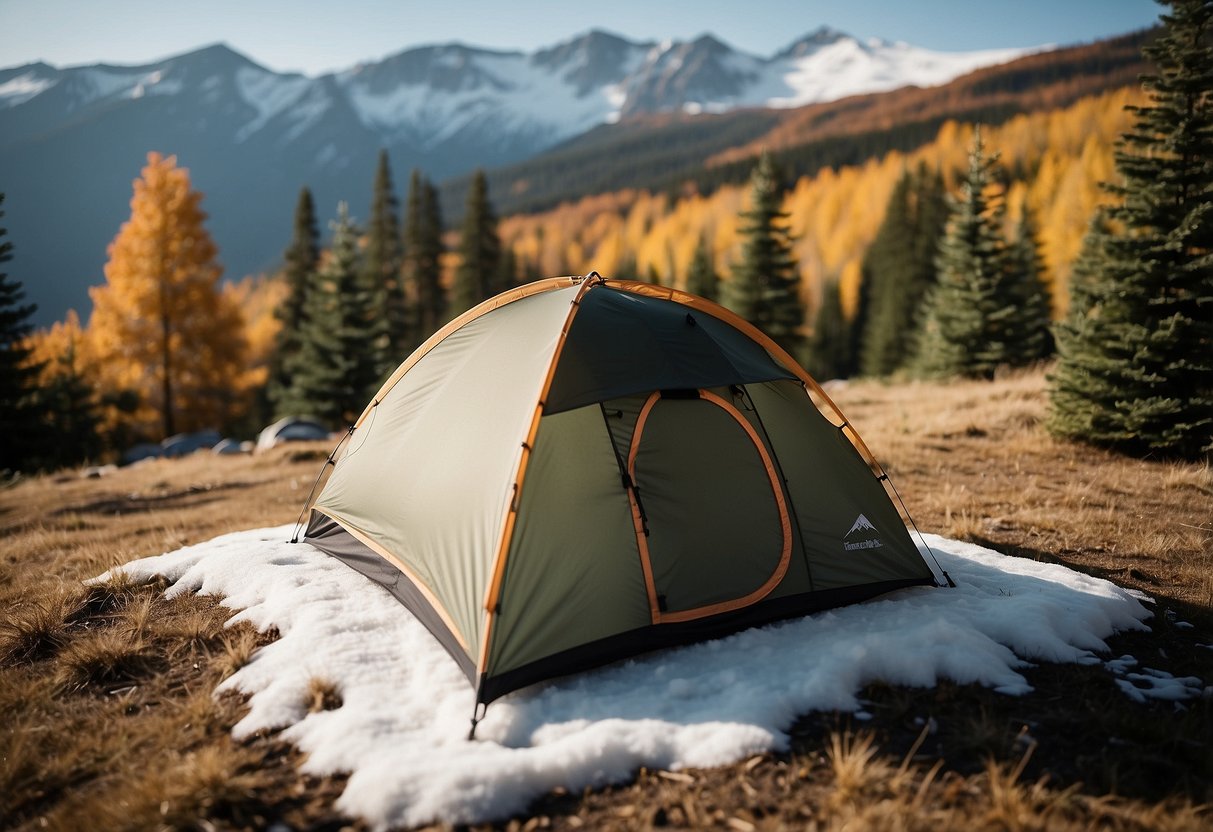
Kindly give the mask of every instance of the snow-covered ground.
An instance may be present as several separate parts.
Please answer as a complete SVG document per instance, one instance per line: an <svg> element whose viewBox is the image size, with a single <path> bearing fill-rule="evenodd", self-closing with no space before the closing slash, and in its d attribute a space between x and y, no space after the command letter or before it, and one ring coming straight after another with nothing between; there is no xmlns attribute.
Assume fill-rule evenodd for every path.
<svg viewBox="0 0 1213 832"><path fill-rule="evenodd" d="M380 828L433 821L470 822L507 816L558 785L574 791L627 779L640 766L672 769L726 764L754 753L787 748L787 730L796 716L817 709L861 711L860 688L873 681L925 687L945 678L1018 696L1032 689L1019 671L1037 661L1103 664L1132 699L1200 696L1203 682L1138 668L1131 655L1109 660L1104 639L1117 631L1147 628L1146 596L1059 566L1004 556L979 546L927 535L926 541L958 585L956 589L913 588L864 603L736 634L729 638L656 653L516 692L491 705L473 743L466 740L474 697L467 680L426 629L380 587L308 545L287 543L291 526L230 534L167 554L131 562L120 569L141 580L163 575L172 582L168 595L197 592L223 596L225 605L240 611L232 619L282 633L219 688L250 694L250 712L233 730L237 738L272 729L307 753L306 771L317 774L352 773L337 807ZM335 683L344 701L340 708L312 714L306 709L308 682L317 678Z"/></svg>

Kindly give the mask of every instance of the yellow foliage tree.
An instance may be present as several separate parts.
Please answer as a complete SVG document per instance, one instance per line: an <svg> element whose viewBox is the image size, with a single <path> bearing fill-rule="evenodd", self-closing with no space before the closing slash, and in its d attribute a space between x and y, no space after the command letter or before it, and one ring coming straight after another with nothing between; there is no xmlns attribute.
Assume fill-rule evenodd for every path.
<svg viewBox="0 0 1213 832"><path fill-rule="evenodd" d="M706 240L726 282L739 259L743 242L738 234L737 216L744 206L746 187L725 185L709 195L690 194L676 198L630 190L587 197L544 213L506 217L500 223L502 239L511 241L520 255L546 275L597 269L610 277L618 265L633 258L641 276L654 275L681 286L698 239ZM1017 223L1025 205L1040 219L1040 238L1047 280L1063 313L1070 270L1092 213L1107 197L1099 183L1111 179L1114 145L1131 121L1124 106L1139 103L1142 94L1134 87L1085 98L1059 110L1022 114L997 127L982 131L991 148L999 150L1004 164L1024 177L1010 183L1008 224ZM859 165L825 170L800 178L785 199L800 275L802 299L815 307L826 284L838 283L844 314L853 318L858 305L862 258L880 226L893 187L905 169L922 163L941 171L950 188L957 186L957 174L965 168L974 126L948 120L931 141L908 153L892 152Z"/></svg>
<svg viewBox="0 0 1213 832"><path fill-rule="evenodd" d="M206 217L200 206L202 195L192 189L187 169L177 167L176 158L150 153L140 179L135 181L130 216L109 247L105 286L89 289L95 309L89 323L89 336L104 393L131 392L138 394L138 406L125 417L110 413L113 419L127 419L136 432L154 436L223 425L234 418L242 405L246 346L242 310L220 290L221 268L216 259L217 250L203 224Z"/></svg>
<svg viewBox="0 0 1213 832"><path fill-rule="evenodd" d="M88 351L85 334L75 310L69 310L64 321L54 323L50 329L37 330L25 342L30 351L29 363L39 368L38 384L45 407L44 416L48 434L55 439L41 453L43 463L53 468L98 457L101 446L95 390L96 363Z"/></svg>

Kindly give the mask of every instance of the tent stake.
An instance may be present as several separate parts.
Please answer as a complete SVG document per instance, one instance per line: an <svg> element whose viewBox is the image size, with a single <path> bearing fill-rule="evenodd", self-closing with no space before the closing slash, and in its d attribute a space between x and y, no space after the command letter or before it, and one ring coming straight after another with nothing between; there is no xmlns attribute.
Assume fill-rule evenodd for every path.
<svg viewBox="0 0 1213 832"><path fill-rule="evenodd" d="M478 723L482 720L487 713L487 704L476 703L471 720L471 728L468 737L468 742L475 741L475 734Z"/></svg>

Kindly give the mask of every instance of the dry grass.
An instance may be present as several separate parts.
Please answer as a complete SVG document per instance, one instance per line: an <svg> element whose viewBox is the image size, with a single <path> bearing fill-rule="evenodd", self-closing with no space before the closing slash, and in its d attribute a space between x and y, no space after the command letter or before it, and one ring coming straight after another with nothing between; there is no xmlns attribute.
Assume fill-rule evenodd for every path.
<svg viewBox="0 0 1213 832"><path fill-rule="evenodd" d="M333 710L342 706L343 702L339 688L335 683L327 679L319 678L312 678L309 682L307 694L307 711L314 713L322 711Z"/></svg>
<svg viewBox="0 0 1213 832"><path fill-rule="evenodd" d="M0 829L262 829L281 821L292 828L335 829L351 823L332 809L343 780L308 778L298 773L299 754L271 736L233 744L229 732L245 708L239 696L213 697L213 689L276 635L223 626L232 613L208 597L163 598L163 585L136 586L121 577L88 589L78 583L125 561L241 529L293 522L329 449L310 445L259 457L198 457L142 464L93 481L69 475L29 479L0 492L0 601L6 612L0 619ZM857 735L845 715L811 714L791 728L791 750L708 771L639 772L631 784L582 794L555 792L535 803L530 814L501 824L507 828L884 829L1188 830L1213 828L1204 804L1213 803L1213 700L1140 706L1123 696L1102 668L1044 665L1025 671L1036 692L1016 699L946 682L929 691L870 685L862 694L872 718ZM832 393L892 475L920 527L1026 557L1059 562L1143 590L1158 600L1153 633L1116 636L1110 646L1160 668L1213 681L1213 652L1194 645L1213 642L1213 474L1208 466L1128 459L1052 440L1040 429L1045 413L1043 374L1029 372L985 384L853 384ZM341 691L332 679L316 678L306 696L309 710L342 707Z"/></svg>

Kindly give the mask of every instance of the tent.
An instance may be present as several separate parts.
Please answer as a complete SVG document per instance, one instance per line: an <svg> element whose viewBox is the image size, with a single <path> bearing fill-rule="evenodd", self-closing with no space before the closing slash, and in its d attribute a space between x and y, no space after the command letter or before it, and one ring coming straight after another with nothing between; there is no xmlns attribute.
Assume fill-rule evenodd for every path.
<svg viewBox="0 0 1213 832"><path fill-rule="evenodd" d="M595 274L535 282L494 297L449 323L408 358L385 383L330 460L327 480L312 504L305 539L386 587L429 628L476 688L478 707L522 686L652 649L711 638L754 625L862 600L899 588L940 583L914 544L871 455L816 382L774 342L724 307L680 291L637 282L609 280Z"/></svg>

